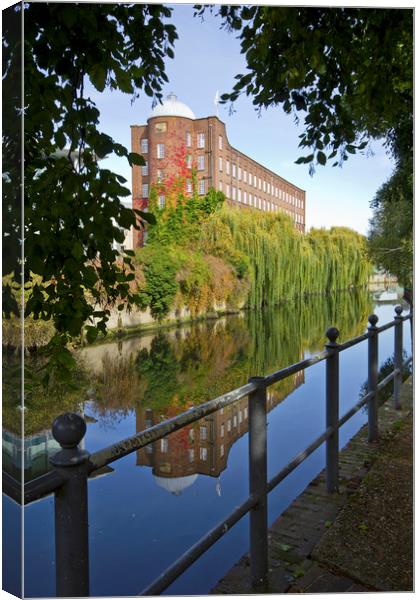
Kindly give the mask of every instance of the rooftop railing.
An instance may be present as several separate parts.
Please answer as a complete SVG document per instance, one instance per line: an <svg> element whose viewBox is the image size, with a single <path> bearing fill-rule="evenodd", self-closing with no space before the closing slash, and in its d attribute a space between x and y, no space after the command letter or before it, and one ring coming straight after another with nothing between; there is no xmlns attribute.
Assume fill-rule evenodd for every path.
<svg viewBox="0 0 420 600"><path fill-rule="evenodd" d="M251 377L245 385L92 454L78 447L86 432L86 424L81 416L69 412L56 418L52 427L52 434L62 448L50 459L54 470L25 485L23 492L19 482L4 474L3 490L18 502L26 504L52 493L55 495L55 535L56 593L58 597L89 596L88 490L88 479L107 465L243 398L248 395L249 433L249 496L217 525L210 530L156 579L142 591L139 595L158 595L163 591L245 515L250 512L250 558L252 585L256 591L264 591L268 581L268 531L267 510L268 494L321 445L326 442L326 486L329 493L337 492L339 483L339 428L364 406L368 406L368 442L375 442L379 436L378 424L379 392L393 380L393 405L399 410L403 371L412 361L412 355L404 361L403 346L403 322L408 319L412 320L412 313L402 316L402 306L396 306L394 320L378 328L378 316L370 315L367 332L342 344L336 343L340 333L334 326L326 331L327 341L324 351L266 376ZM267 387L322 361L326 362L326 394L325 431L276 474L271 480L267 480ZM339 353L366 340L368 341L368 392L339 419ZM379 382L378 377L378 338L380 333L394 327L394 367L392 372Z"/></svg>

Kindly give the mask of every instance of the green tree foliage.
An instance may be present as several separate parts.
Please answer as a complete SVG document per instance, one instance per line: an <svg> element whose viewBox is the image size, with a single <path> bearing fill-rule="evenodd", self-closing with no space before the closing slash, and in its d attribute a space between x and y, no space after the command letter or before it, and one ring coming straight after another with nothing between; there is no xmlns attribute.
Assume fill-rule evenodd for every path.
<svg viewBox="0 0 420 600"><path fill-rule="evenodd" d="M145 280L145 286L139 293L142 309L149 307L153 318L160 320L167 315L173 303L178 288L176 280L176 276L178 264L173 255L153 245L148 245L141 254L140 263L142 267Z"/></svg>
<svg viewBox="0 0 420 600"><path fill-rule="evenodd" d="M217 305L236 310L246 305L250 307L274 306L288 300L314 294L326 294L367 285L372 266L367 255L366 238L349 228L313 229L304 236L295 229L292 219L282 213L271 213L243 210L226 206L220 207L217 201L213 206L213 212L207 213L207 207L214 193L209 191L210 198L197 199L195 205L192 198L181 199L177 205L159 209L152 207L156 214L156 224L149 227L148 245L136 252L136 262L140 267L143 277L136 277L143 308L149 307L153 317L161 321L172 310L176 311L188 307L193 318L214 311ZM174 219L179 220L180 228L174 226Z"/></svg>
<svg viewBox="0 0 420 600"><path fill-rule="evenodd" d="M237 309L244 301L248 287L245 277L247 270L247 264L240 253L234 250L227 256L220 258L206 254L200 246L203 227L221 208L225 199L223 193L210 189L205 196L199 196L194 188L192 194L188 195L179 191L163 208L158 207L156 190L152 189L150 196L149 211L155 218L155 223L148 227L147 246L136 251L136 263L140 266L144 283L138 278L139 295L143 309L149 307L152 317L160 321L166 317L171 310L179 311L188 308L192 317L196 317L205 313L214 313L216 304Z"/></svg>
<svg viewBox="0 0 420 600"><path fill-rule="evenodd" d="M373 209L373 216L370 222L370 230L368 235L370 252L375 263L387 271L397 276L400 284L407 288L412 288L413 250L413 220L412 205L410 201L412 194L411 189L405 195L403 190L409 187L403 170L396 170L392 177L379 189L371 205Z"/></svg>
<svg viewBox="0 0 420 600"><path fill-rule="evenodd" d="M119 262L112 241L123 242L123 230L148 217L142 213L136 214L121 204L120 198L131 194L124 178L101 167L100 159L113 153L126 158L130 164L143 164L142 157L129 151L99 129L99 110L84 89L88 79L99 92L116 89L136 97L142 91L156 100L160 100L162 85L167 79L164 70L164 57L173 57L172 46L177 36L173 25L166 22L172 11L161 5L135 4L91 4L29 3L13 7L19 21L21 9L24 5L25 63L24 100L16 99L9 115L19 122L22 103L25 107L25 208L24 221L25 263L21 265L19 247L20 213L15 190L9 189L5 199L6 224L4 231L8 251L3 266L5 274L13 273L15 281L20 281L22 267L29 292L24 315L52 321L57 332L48 346L53 355L48 367L59 366L63 374L72 361L65 344L80 333L87 321L87 338L93 340L99 331L105 332L109 306L122 299L132 305L140 300L131 290L130 282L133 278L131 258L127 252ZM4 93L12 92L14 77L13 70L21 47L16 20L3 31ZM5 315L18 309L10 290L6 288ZM6 129L4 144L13 153L13 134Z"/></svg>
<svg viewBox="0 0 420 600"><path fill-rule="evenodd" d="M373 216L370 221L369 242L369 247L372 258L378 265L397 276L401 284L408 290L412 290L413 282L413 142L411 130L407 127L403 127L394 134L394 154L396 161L396 167L391 177L378 191L371 204L373 211ZM411 299L411 293L408 293L407 300Z"/></svg>
<svg viewBox="0 0 420 600"><path fill-rule="evenodd" d="M372 268L367 256L366 240L363 236L348 228L336 227L326 230L312 229L306 236L297 232L290 217L280 213L270 213L232 209L223 209L203 224L201 236L203 251L228 259L238 254L248 261L250 267L251 287L247 302L248 306L259 307L266 305L273 306L287 299L295 298L305 294L323 294L366 285Z"/></svg>

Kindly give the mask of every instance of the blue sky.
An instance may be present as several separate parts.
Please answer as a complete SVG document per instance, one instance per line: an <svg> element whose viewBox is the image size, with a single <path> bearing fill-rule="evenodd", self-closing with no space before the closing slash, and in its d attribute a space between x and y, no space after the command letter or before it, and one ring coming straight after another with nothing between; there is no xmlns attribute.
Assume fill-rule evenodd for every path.
<svg viewBox="0 0 420 600"><path fill-rule="evenodd" d="M298 147L300 128L295 125L292 116L284 114L280 107L263 110L260 117L253 106L251 98L240 97L234 106L235 112L231 115L227 106L219 106L219 116L226 124L230 143L235 147L305 190L307 202L307 228L340 225L351 227L362 233L367 233L371 212L369 204L376 191L392 173L393 164L379 141L372 144L373 156L352 156L343 167L319 166L313 176L309 175L307 165L297 165L293 162L302 154ZM172 16L180 38L175 43L175 58L166 60L169 82L164 89L164 95L173 92L192 109L197 117L203 117L215 113L214 98L217 90L221 93L232 90L235 74L245 71L245 61L240 52L239 40L232 34L220 29L220 22L208 12L203 23L199 18L193 18L193 5L176 5ZM126 146L130 146L130 125L145 123L152 109L151 99L143 95L131 105L131 95L108 91L100 94L90 87L89 92L101 111L101 128ZM125 160L112 157L102 162L104 167L111 168L126 177L131 188L131 171Z"/></svg>

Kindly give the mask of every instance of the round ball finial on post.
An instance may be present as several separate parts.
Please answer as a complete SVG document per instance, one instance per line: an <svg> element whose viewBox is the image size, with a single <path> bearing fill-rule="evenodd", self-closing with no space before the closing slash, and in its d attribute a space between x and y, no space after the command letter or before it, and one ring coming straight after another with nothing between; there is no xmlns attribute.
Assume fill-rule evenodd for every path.
<svg viewBox="0 0 420 600"><path fill-rule="evenodd" d="M369 329L375 329L379 319L377 315L375 314L371 314L368 318L369 325Z"/></svg>
<svg viewBox="0 0 420 600"><path fill-rule="evenodd" d="M339 336L339 330L335 327L330 327L326 332L326 337L327 337L329 341L326 346L333 345L337 345L336 341Z"/></svg>
<svg viewBox="0 0 420 600"><path fill-rule="evenodd" d="M73 413L66 413L57 417L54 421L52 427L52 433L54 438L60 445L62 449L50 458L50 462L55 466L72 466L80 464L84 462L88 459L89 455L88 451L82 450L78 447L86 432L86 424L84 420L80 415Z"/></svg>
<svg viewBox="0 0 420 600"><path fill-rule="evenodd" d="M400 317L403 311L403 309L401 305L397 305L394 310L395 310L396 316L399 317Z"/></svg>

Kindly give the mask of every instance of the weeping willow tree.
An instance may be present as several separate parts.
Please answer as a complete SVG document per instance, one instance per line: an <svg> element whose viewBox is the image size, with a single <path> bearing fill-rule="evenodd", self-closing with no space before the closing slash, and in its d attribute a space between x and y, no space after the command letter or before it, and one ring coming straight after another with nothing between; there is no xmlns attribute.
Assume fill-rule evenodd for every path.
<svg viewBox="0 0 420 600"><path fill-rule="evenodd" d="M367 285L371 267L367 255L365 238L351 229L340 227L328 229L312 229L306 236L297 232L290 217L280 213L269 213L226 208L212 215L202 226L201 245L203 251L230 260L240 252L250 265L251 288L248 298L248 306L253 307L278 304L282 301L304 295L334 292Z"/></svg>

